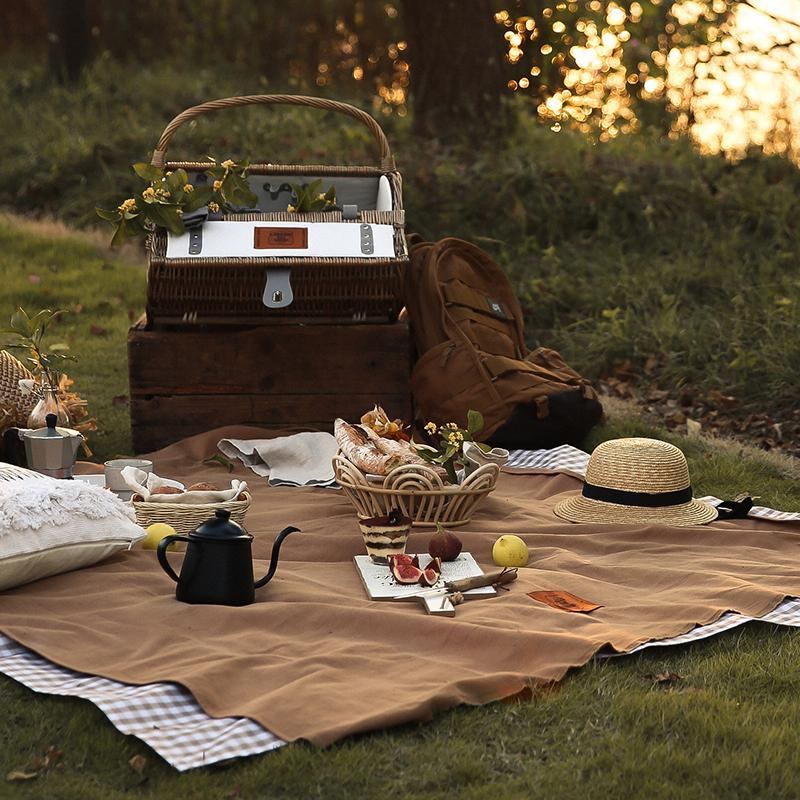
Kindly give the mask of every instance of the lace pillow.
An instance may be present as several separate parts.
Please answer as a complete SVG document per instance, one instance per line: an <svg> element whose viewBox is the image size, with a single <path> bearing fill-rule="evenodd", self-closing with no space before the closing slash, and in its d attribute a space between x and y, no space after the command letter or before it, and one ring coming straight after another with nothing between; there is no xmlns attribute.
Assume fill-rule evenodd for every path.
<svg viewBox="0 0 800 800"><path fill-rule="evenodd" d="M133 511L108 490L79 481L56 480L41 476L0 481L0 591L46 577L91 565L117 552L128 549L145 536L145 532L134 522Z"/></svg>

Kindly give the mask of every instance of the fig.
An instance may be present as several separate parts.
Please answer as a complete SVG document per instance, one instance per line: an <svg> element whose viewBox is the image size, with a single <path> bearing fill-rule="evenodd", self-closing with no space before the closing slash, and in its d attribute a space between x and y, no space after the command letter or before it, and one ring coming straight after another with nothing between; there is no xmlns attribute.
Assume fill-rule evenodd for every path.
<svg viewBox="0 0 800 800"><path fill-rule="evenodd" d="M453 533L445 529L437 521L437 530L430 539L428 547L428 552L431 557L440 559L443 561L452 561L456 560L461 552L463 546L461 540Z"/></svg>
<svg viewBox="0 0 800 800"><path fill-rule="evenodd" d="M441 574L441 561L438 557L433 557L421 574L419 581L420 585L434 586L438 581Z"/></svg>
<svg viewBox="0 0 800 800"><path fill-rule="evenodd" d="M401 565L412 565L419 568L419 560L417 555L412 556L408 554L402 553L400 554L394 554L388 557L390 559Z"/></svg>
<svg viewBox="0 0 800 800"><path fill-rule="evenodd" d="M388 557L390 569L396 582L402 584L414 584L419 583L423 572L413 561L409 556L398 556L392 555ZM404 559L409 559L408 563Z"/></svg>

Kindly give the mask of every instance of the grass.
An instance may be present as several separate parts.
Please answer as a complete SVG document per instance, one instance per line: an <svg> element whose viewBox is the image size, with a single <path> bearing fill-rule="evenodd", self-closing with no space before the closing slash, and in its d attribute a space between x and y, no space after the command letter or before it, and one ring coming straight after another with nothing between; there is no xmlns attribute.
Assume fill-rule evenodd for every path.
<svg viewBox="0 0 800 800"><path fill-rule="evenodd" d="M800 682L795 667L800 654L800 632L753 624L698 645L591 664L569 676L561 686L525 701L502 702L476 709L461 708L438 715L433 722L352 738L324 750L297 744L220 769L206 769L179 775L135 739L117 734L99 711L85 701L37 696L7 679L0 680L0 703L9 722L0 733L0 771L21 767L53 743L64 751L64 768L2 794L8 797L115 800L122 797L269 798L431 798L537 798L599 796L679 800L683 798L767 798L796 796L795 731L800 705ZM146 755L145 782L128 767L128 759L137 754ZM666 687L654 684L652 675L673 671L682 677Z"/></svg>
<svg viewBox="0 0 800 800"><path fill-rule="evenodd" d="M459 235L479 242L506 266L526 306L529 338L560 348L575 366L596 377L628 358L647 381L673 388L685 383L738 396L743 406L776 410L794 407L800 371L800 283L795 268L800 256L800 171L781 160L754 156L736 165L692 152L685 142L661 142L642 136L599 146L568 132L553 135L520 106L504 139L476 148L473 141L449 148L413 142L407 120L385 120L405 178L409 226L427 236ZM557 797L743 798L796 796L795 753L800 632L754 624L702 644L591 664L533 700L445 712L432 722L353 738L321 751L299 744L222 769L207 769L180 776L137 740L120 735L89 702L38 695L0 677L0 775L26 766L53 743L64 751L64 767L23 785L0 784L0 797L116 800L123 797L274 798L320 797L519 798ZM4 110L4 156L0 163L0 204L19 213L51 216L81 227L94 225L93 207L122 199L135 186L126 165L147 157L164 123L178 110L206 98L266 90L258 77L166 66L130 69L102 59L76 88L51 87L38 69L7 65L0 69L0 102ZM0 321L16 306L66 308L56 333L80 359L70 370L99 424L91 443L99 460L129 451L125 332L144 304L144 260L132 253L111 254L91 235L3 216L0 221ZM261 156L271 160L367 162L372 152L368 136L354 127L319 123L313 114L248 111L234 112L180 131L175 155ZM586 447L613 436L641 434L667 437L686 450L697 492L729 496L746 489L777 508L800 509L796 465L728 443L673 437L626 410L594 433ZM675 671L683 678L662 688L646 676ZM142 777L127 765L135 753L149 757Z"/></svg>
<svg viewBox="0 0 800 800"><path fill-rule="evenodd" d="M800 281L795 270L800 256L800 169L784 160L754 155L735 165L717 156L699 156L685 140L661 141L644 134L600 145L567 129L558 134L539 124L521 98L502 137L476 145L475 137L447 148L433 141L422 147L411 136L408 118L382 118L404 174L409 227L432 239L453 235L475 240L507 268L525 305L529 341L557 347L580 371L597 378L628 359L642 381L673 390L685 384L697 385L705 395L735 395L742 410L792 412L800 386ZM128 164L148 157L163 126L178 110L207 98L280 89L253 75L165 65L131 68L102 57L76 88L53 87L39 69L0 64L0 99L7 127L0 170L0 204L19 212L52 215L79 226L95 225L94 206L116 204L137 186ZM207 153L299 162L365 163L375 158L367 130L297 109L246 109L212 115L176 133L173 155L197 158ZM353 101L369 108L370 98L362 95Z"/></svg>
<svg viewBox="0 0 800 800"><path fill-rule="evenodd" d="M658 799L787 797L797 795L795 762L796 721L800 712L800 680L795 666L800 658L800 632L763 625L751 625L702 644L594 663L571 674L560 686L528 700L451 710L426 723L352 738L324 750L298 744L230 765L179 775L137 739L121 736L95 707L84 701L38 695L0 676L0 776L29 765L52 744L64 751L63 766L25 784L0 783L0 797L116 800L129 797L260 798L486 798L537 798L599 796ZM127 411L111 401L126 392L125 337L130 315L142 308L145 273L124 256L111 258L94 237L69 231L57 225L33 223L0 216L0 316L9 315L15 303L84 309L65 315L57 331L79 359L73 370L77 388L88 397L101 430L92 438L98 459L129 450ZM800 484L788 478L792 462L727 443L668 436L686 451L697 490L729 497L745 487L779 508L800 509ZM593 434L587 448L610 436L666 434L624 409ZM667 686L653 685L652 674L677 672L682 678ZM145 755L148 761L141 777L127 765L133 755ZM92 335L91 324L103 326L107 333Z"/></svg>

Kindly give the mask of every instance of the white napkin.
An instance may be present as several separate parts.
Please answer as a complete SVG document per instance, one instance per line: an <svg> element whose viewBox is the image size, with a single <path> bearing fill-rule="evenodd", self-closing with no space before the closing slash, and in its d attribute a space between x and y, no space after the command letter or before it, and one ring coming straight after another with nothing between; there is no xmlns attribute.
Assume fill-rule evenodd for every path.
<svg viewBox="0 0 800 800"><path fill-rule="evenodd" d="M259 476L268 478L271 486L335 486L335 481L332 460L339 448L334 437L326 432L304 432L273 439L244 440L224 439L218 443L218 448L227 458L239 460Z"/></svg>
<svg viewBox="0 0 800 800"><path fill-rule="evenodd" d="M126 466L120 473L127 485L133 492L142 496L144 500L148 502L190 504L203 504L216 503L234 500L247 489L247 483L237 480L232 480L230 489L215 491L184 491L179 494L151 494L156 489L162 487L171 487L185 490L185 486L180 482L160 477L154 473L149 473L132 466Z"/></svg>

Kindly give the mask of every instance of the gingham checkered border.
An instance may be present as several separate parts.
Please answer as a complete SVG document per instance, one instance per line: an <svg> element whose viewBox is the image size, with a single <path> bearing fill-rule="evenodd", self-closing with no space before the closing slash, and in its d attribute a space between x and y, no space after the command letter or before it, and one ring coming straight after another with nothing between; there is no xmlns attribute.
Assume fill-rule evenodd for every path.
<svg viewBox="0 0 800 800"><path fill-rule="evenodd" d="M559 471L568 471L584 475L590 458L589 454L570 445L564 445L551 449L527 450L510 450L509 459L506 466L510 468L535 470L544 469Z"/></svg>
<svg viewBox="0 0 800 800"><path fill-rule="evenodd" d="M59 666L0 634L0 671L36 692L79 697L94 703L123 734L132 735L142 740L179 771L212 764L226 759L266 752L286 743L252 720L237 717L213 718L206 714L187 690L176 684L160 683L137 686L76 672Z"/></svg>
<svg viewBox="0 0 800 800"><path fill-rule="evenodd" d="M95 704L123 734L136 736L147 744L176 769L183 771L228 759L261 753L280 747L286 743L252 720L235 717L215 719L206 714L188 691L175 684L159 683L136 686L77 672L58 666L0 634L0 671L34 691L51 694L81 697ZM508 467L533 470L545 469L585 474L590 455L576 448L565 445L549 450L515 450L510 453ZM683 644L709 637L756 619L729 611L715 622L668 639L646 642L630 651L634 653L648 648ZM758 620L781 625L800 627L800 599L792 597ZM759 506L752 509L749 515L774 521L800 520L800 513L778 511ZM714 497L704 497L706 501L716 504L722 501Z"/></svg>

